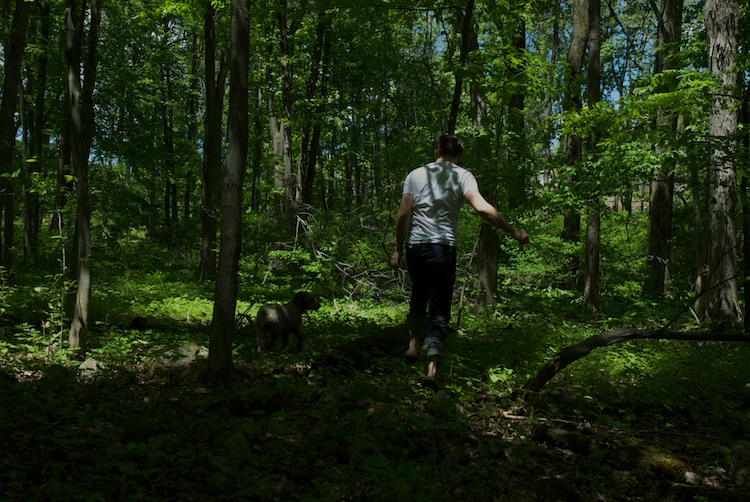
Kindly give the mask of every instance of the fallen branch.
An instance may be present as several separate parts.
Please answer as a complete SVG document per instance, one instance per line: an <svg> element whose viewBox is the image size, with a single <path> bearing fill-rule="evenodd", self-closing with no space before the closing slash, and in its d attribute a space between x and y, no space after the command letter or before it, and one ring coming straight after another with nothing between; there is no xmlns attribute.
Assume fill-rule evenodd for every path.
<svg viewBox="0 0 750 502"><path fill-rule="evenodd" d="M634 339L654 339L717 342L721 341L738 342L750 342L750 336L736 333L711 333L699 334L680 332L671 332L660 330L642 330L630 328L606 332L592 336L581 342L567 347L557 352L549 362L524 384L522 390L537 392L558 373L572 363L586 356L595 349Z"/></svg>

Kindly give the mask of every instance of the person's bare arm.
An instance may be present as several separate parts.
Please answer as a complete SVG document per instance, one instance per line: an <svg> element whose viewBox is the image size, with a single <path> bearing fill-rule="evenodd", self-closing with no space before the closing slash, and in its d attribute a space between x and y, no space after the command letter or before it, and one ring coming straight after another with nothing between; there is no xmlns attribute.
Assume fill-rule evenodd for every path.
<svg viewBox="0 0 750 502"><path fill-rule="evenodd" d="M476 190L472 190L465 194L465 199L484 220L507 233L521 244L525 244L529 242L529 238L528 234L515 228L482 196L480 192Z"/></svg>
<svg viewBox="0 0 750 502"><path fill-rule="evenodd" d="M412 194L404 193L402 196L401 202L396 219L396 248L390 260L390 265L395 268L399 264L403 251L403 247L411 221L412 211L414 203L414 198Z"/></svg>

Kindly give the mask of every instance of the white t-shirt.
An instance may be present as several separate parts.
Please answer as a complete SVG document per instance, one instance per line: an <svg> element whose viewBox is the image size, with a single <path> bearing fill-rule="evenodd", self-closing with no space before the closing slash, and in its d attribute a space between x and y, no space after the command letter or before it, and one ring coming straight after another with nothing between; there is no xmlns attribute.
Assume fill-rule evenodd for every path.
<svg viewBox="0 0 750 502"><path fill-rule="evenodd" d="M411 227L408 244L419 244L426 243L456 245L459 213L464 201L464 195L470 191L478 189L477 181L471 172L451 162L444 161L439 163L433 162L415 169L408 174L404 183L403 193L410 193L414 198Z"/></svg>

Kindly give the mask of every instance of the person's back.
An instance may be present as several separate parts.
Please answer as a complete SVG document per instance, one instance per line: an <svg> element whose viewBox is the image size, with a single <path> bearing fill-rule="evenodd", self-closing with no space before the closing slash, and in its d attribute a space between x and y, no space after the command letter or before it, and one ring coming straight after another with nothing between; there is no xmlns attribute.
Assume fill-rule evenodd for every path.
<svg viewBox="0 0 750 502"><path fill-rule="evenodd" d="M427 243L456 245L460 209L464 203L464 194L473 189L477 189L476 180L469 171L449 161L429 163L414 170L407 176L404 185L404 193L410 193L414 198L411 227L408 243L413 244Z"/></svg>

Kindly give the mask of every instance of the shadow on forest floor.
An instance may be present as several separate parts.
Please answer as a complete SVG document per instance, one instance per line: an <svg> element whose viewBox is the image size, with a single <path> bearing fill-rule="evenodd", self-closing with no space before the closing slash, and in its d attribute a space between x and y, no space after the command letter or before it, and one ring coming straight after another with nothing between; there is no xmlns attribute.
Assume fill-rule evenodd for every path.
<svg viewBox="0 0 750 502"><path fill-rule="evenodd" d="M541 393L511 400L510 394L567 340L581 338L576 330L592 328L576 321L554 322L536 304L515 305L512 316L497 313L479 318L466 313L466 329L451 334L450 352L441 368L442 386L437 393L419 386L421 367L404 366L401 345L375 344L367 357L354 358L354 367L318 365L325 349L400 327L385 316L386 325L341 309L322 309L306 318L309 346L299 353L268 352L257 357L251 335L238 336L235 361L242 378L228 387L216 388L189 382L190 371L179 365L155 368L154 346L160 351L187 341L207 345L205 327L152 326L142 331L114 328L99 334L97 359L108 358L107 368L83 379L73 364L51 365L10 352L3 356L0 401L3 444L0 477L4 500L432 500L518 501L591 500L748 500L748 492L735 486L731 477L730 446L750 435L750 392L741 386L732 401L710 397L715 390L696 367L698 359L708 372L740 362L747 352L731 355L734 348L706 346L698 350L667 346L653 355L637 344L593 357L561 374ZM667 352L686 362L681 370L661 371L646 367ZM744 369L725 385L732 387L748 375Z"/></svg>

